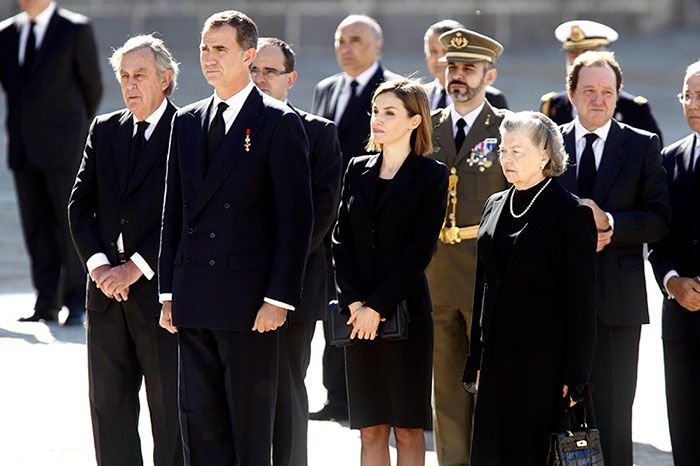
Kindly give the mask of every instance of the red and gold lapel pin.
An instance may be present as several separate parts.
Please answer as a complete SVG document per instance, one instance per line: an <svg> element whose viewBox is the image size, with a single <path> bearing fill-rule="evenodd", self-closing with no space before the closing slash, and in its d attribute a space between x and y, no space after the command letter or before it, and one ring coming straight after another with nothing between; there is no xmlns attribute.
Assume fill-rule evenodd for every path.
<svg viewBox="0 0 700 466"><path fill-rule="evenodd" d="M251 144L250 131L249 127L247 130L246 128L246 134L244 142L244 148L246 152L250 152Z"/></svg>

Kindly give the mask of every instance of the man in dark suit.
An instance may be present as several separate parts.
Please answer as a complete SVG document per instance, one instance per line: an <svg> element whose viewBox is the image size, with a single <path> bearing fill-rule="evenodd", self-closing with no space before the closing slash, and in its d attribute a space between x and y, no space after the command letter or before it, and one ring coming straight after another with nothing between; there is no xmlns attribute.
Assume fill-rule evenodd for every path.
<svg viewBox="0 0 700 466"><path fill-rule="evenodd" d="M7 96L8 165L13 172L23 232L30 259L32 281L37 294L33 315L19 320L26 321L56 321L62 305L71 311L65 325L82 324L85 312L85 277L71 241L65 211L86 135L87 123L95 114L102 94L100 71L92 28L86 17L57 7L52 0L17 0L23 12L0 23L0 82Z"/></svg>
<svg viewBox="0 0 700 466"><path fill-rule="evenodd" d="M465 26L455 20L447 19L433 24L426 31L424 37L424 50L427 68L434 80L424 85L426 91L431 103L431 110L446 108L452 101L445 87L445 73L446 63L438 60L444 57L447 51L442 45L439 40L440 35L450 30L458 28L465 28ZM503 92L490 85L486 87L486 99L494 108L507 109L508 107L505 95Z"/></svg>
<svg viewBox="0 0 700 466"><path fill-rule="evenodd" d="M430 156L446 164L450 170L449 203L434 256L426 272L433 306L434 335L433 368L433 425L437 457L440 465L465 466L469 464L474 396L464 393L460 379L470 342L476 261L476 226L479 222L484 204L490 195L506 188L507 184L502 171L496 162L496 150L500 142L499 126L504 116L503 112L492 107L486 99L486 87L495 82L497 76L495 64L503 49L502 45L490 37L462 28L458 28L441 34L440 41L447 54L440 58L446 63L445 80L452 102L444 109L432 113L434 153Z"/></svg>
<svg viewBox="0 0 700 466"><path fill-rule="evenodd" d="M610 43L617 40L619 36L615 30L608 26L594 21L584 20L573 20L560 24L555 31L555 36L561 44L562 51L566 53L566 60L567 72L577 57L587 51L606 51ZM633 127L646 130L658 135L661 142L662 138L661 130L652 114L647 98L641 96L635 96L620 89L613 117L617 121ZM567 91L549 92L541 96L540 111L551 118L555 123L562 125L572 121L576 116L574 108L569 100Z"/></svg>
<svg viewBox="0 0 700 466"><path fill-rule="evenodd" d="M213 14L204 24L199 48L202 73L214 90L214 95L181 109L173 119L162 226L159 279L162 307L161 325L178 335L180 378L180 409L186 465L232 464L269 466L278 375L278 328L285 323L287 312L298 308L313 219L307 140L299 116L286 105L261 93L251 82L249 72L257 50L257 26L245 14L232 10Z"/></svg>
<svg viewBox="0 0 700 466"><path fill-rule="evenodd" d="M98 116L92 125L68 207L71 231L77 250L90 275L87 298L89 316L87 337L89 368L90 400L97 465L136 465L142 463L138 428L140 386L144 377L154 438L154 465L171 466L183 463L177 411L177 353L176 338L158 326L159 305L156 274L170 124L176 108L167 98L176 86L178 65L162 41L150 35L133 37L114 52L110 61L119 80L126 109Z"/></svg>
<svg viewBox="0 0 700 466"><path fill-rule="evenodd" d="M619 123L612 118L622 79L621 69L610 52L588 52L576 58L567 78L569 97L577 112L577 118L562 128L566 150L574 162L560 178L562 185L582 199L593 211L598 233L598 317L596 346L591 380L595 389L592 398L606 462L617 466L632 466L631 416L636 386L641 325L649 322L645 284L643 244L661 239L668 231L671 214L664 170L662 166L657 135Z"/></svg>
<svg viewBox="0 0 700 466"><path fill-rule="evenodd" d="M697 200L700 195L700 171L698 167L700 154L700 60L688 67L679 99L683 107L684 115L692 133L662 150L671 200L672 218L670 233L662 240L651 247L650 259L659 285L668 298L663 301L662 331L668 415L674 462L675 466L690 466L700 464L700 444L697 437L700 430L700 403L697 392L700 381L700 312L700 248L700 218L697 207Z"/></svg>
<svg viewBox="0 0 700 466"><path fill-rule="evenodd" d="M280 333L280 368L273 440L273 465L278 466L305 466L307 462L308 397L304 381L311 356L311 343L317 321L325 318L328 303L327 282L329 261L322 241L334 223L339 200L342 160L336 127L332 121L298 110L288 102L288 94L296 82L298 75L295 69L294 53L288 43L276 38L260 38L258 42L257 54L250 71L253 81L262 92L288 104L301 118L309 142L314 221L300 305L288 318L289 324Z"/></svg>
<svg viewBox="0 0 700 466"><path fill-rule="evenodd" d="M314 89L311 113L336 122L343 160L343 172L351 158L364 154L370 131L371 98L377 86L383 82L400 76L383 68L379 61L382 45L382 29L375 20L365 15L350 15L341 21L335 32L335 45L336 57L342 71L319 82ZM343 349L334 347L329 344L329 330L324 321L324 332L326 340L323 357L323 382L329 395L323 409L308 416L313 420L335 420L342 421L347 419L347 399L345 377L345 365ZM335 282L330 261L330 234L325 240L329 274L329 299L335 300Z"/></svg>

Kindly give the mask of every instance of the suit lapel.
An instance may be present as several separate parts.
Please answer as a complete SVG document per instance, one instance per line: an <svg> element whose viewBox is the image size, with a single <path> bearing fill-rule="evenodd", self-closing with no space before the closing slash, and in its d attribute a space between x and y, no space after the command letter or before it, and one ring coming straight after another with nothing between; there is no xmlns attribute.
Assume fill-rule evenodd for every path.
<svg viewBox="0 0 700 466"><path fill-rule="evenodd" d="M685 183L692 185L693 172L698 168L692 166L692 160L694 155L695 141L695 135L693 134L687 137L683 143L682 156L679 161L683 164L679 167ZM700 158L697 162L700 163Z"/></svg>
<svg viewBox="0 0 700 466"><path fill-rule="evenodd" d="M11 54L9 66L11 67L8 71L8 76L20 76L21 72L21 68L19 62L19 51L20 35L22 27L22 22L15 20L14 27L15 33L12 38L11 49L10 47Z"/></svg>
<svg viewBox="0 0 700 466"><path fill-rule="evenodd" d="M439 113L439 118L434 129L435 146L439 149L434 153L436 159L451 167L455 165L448 163L456 158L456 151L453 134L453 122L452 124L450 109L446 108Z"/></svg>
<svg viewBox="0 0 700 466"><path fill-rule="evenodd" d="M133 114L129 111L125 111L119 121L119 125L115 136L112 140L112 148L113 160L116 170L121 190L120 192L123 199L126 194L128 182L128 161L131 142L133 135Z"/></svg>
<svg viewBox="0 0 700 466"><path fill-rule="evenodd" d="M577 166L576 161L575 130L573 124L568 124L562 127L562 133L564 141L565 149L569 157L569 160L566 171L558 178L562 186L573 194L577 194L577 179L576 174Z"/></svg>
<svg viewBox="0 0 700 466"><path fill-rule="evenodd" d="M243 154L246 129L250 129L251 148L255 150L257 130L265 119L261 113L262 101L262 95L254 86L236 118L224 137L218 150L214 157L202 183L196 202L193 215L197 214L204 206L224 181L235 164Z"/></svg>
<svg viewBox="0 0 700 466"><path fill-rule="evenodd" d="M172 103L168 102L165 112L164 112L145 146L132 174L129 178L128 185L125 196L127 196L140 184L156 162L159 160L163 153L167 150L172 117L175 112L175 108Z"/></svg>
<svg viewBox="0 0 700 466"><path fill-rule="evenodd" d="M492 107L485 101L484 107L475 120L468 132L460 150L451 166L458 166L466 157L470 155L471 151L477 144L485 139L492 137L498 137L498 125L495 123L496 117Z"/></svg>
<svg viewBox="0 0 700 466"><path fill-rule="evenodd" d="M376 211L379 211L387 202L389 200L411 183L415 176L415 170L420 164L420 157L411 153L407 158L399 169L395 176L389 184L379 200Z"/></svg>
<svg viewBox="0 0 700 466"><path fill-rule="evenodd" d="M33 75L44 60L46 56L50 54L50 51L56 42L56 39L59 32L59 22L58 9L57 7L50 19L44 36L42 40L41 45L38 50L30 71L30 76Z"/></svg>
<svg viewBox="0 0 700 466"><path fill-rule="evenodd" d="M335 120L335 116L337 105L338 99L343 86L344 79L342 73L329 90L330 94L327 104L325 114L326 117L332 120Z"/></svg>
<svg viewBox="0 0 700 466"><path fill-rule="evenodd" d="M370 157L365 164L365 166L361 173L359 192L361 192L368 212L373 217L376 209L375 208L376 203L375 200L377 179L379 175L379 169L381 165L382 156L381 154L377 154Z"/></svg>
<svg viewBox="0 0 700 466"><path fill-rule="evenodd" d="M625 130L613 119L604 148L600 164L598 168L594 187L592 197L597 202L602 201L607 194L613 183L619 170L623 164L628 152L621 147L626 143L626 137Z"/></svg>
<svg viewBox="0 0 700 466"><path fill-rule="evenodd" d="M492 201L490 212L485 216L478 230L478 236L479 254L485 254L481 262L485 268L488 275L498 277L499 273L496 259L494 239L497 225L505 205L509 197L510 193L514 188L510 188Z"/></svg>

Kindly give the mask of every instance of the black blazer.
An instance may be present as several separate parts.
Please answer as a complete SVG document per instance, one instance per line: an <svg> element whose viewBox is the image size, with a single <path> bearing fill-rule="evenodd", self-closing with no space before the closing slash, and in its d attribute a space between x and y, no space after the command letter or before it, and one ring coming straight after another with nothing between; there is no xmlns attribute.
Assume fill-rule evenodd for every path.
<svg viewBox="0 0 700 466"><path fill-rule="evenodd" d="M165 182L166 163L171 121L177 108L169 101L166 109L146 144L132 176L128 176L129 151L133 132L133 114L126 109L99 116L92 123L81 163L69 201L68 210L70 227L74 243L83 264L93 255L100 252L105 254L112 265L119 265L116 243L119 233L123 233L125 254L128 258L138 252L153 270L157 269L160 228ZM160 306L157 294L157 279L141 277L130 289L130 298L135 298L141 308L158 310ZM102 311L109 305L110 299L97 288L93 280L88 280L87 299L87 308L92 311Z"/></svg>
<svg viewBox="0 0 700 466"><path fill-rule="evenodd" d="M697 136L692 134L662 149L663 165L666 170L672 214L670 233L660 241L650 246L650 259L658 284L665 296L666 291L663 285L663 278L670 270L676 270L681 277L695 277L700 275L700 211L698 207L698 197L700 186L693 186L693 175L690 169ZM662 337L670 341L679 341L692 325L700 325L699 313L689 311L681 306L674 300L665 299L662 323Z"/></svg>
<svg viewBox="0 0 700 466"><path fill-rule="evenodd" d="M88 19L84 16L59 8L52 16L28 77L24 77L18 61L19 38L21 29L20 16L15 16L0 23L0 82L6 93L7 101L8 162L10 169L20 169L25 162L37 167L76 170L84 144L88 122L95 114L102 95L102 87L98 57L93 31Z"/></svg>
<svg viewBox="0 0 700 466"><path fill-rule="evenodd" d="M334 122L297 109L289 104L302 120L310 148L311 190L312 190L314 219L311 240L304 279L301 301L298 309L288 314L288 320L293 323L302 322L311 322L324 319L327 313L327 305L329 300L328 285L330 258L324 239L331 230L335 221L340 194L340 186L342 174L342 156L337 136L337 130Z"/></svg>
<svg viewBox="0 0 700 466"><path fill-rule="evenodd" d="M370 130L371 99L375 90L382 82L401 77L396 74L383 68L380 63L379 68L358 97L363 105L354 106L351 114L344 113L342 119L338 125L338 136L344 161L344 167L346 167L350 159L366 153L365 147L368 141ZM343 73L339 73L319 81L314 90L311 112L328 119L334 120L337 101L344 82Z"/></svg>
<svg viewBox="0 0 700 466"><path fill-rule="evenodd" d="M448 178L448 171L444 164L425 157L410 154L377 202L375 192L383 155L379 154L359 157L352 159L345 175L337 223L333 233L333 254L340 308L345 311L352 302L361 301L384 316L389 315L402 300L406 300L409 312L429 313L432 309L427 281L424 272L432 257L445 212Z"/></svg>
<svg viewBox="0 0 700 466"><path fill-rule="evenodd" d="M657 134L662 142L662 133L651 111L650 105L646 99L642 97L637 97L624 91L620 91L617 102L614 115L615 120L630 126ZM549 111L545 112L557 125L563 125L569 123L574 119L571 103L565 90L561 92L545 94L540 103L540 111L545 111L547 106Z"/></svg>
<svg viewBox="0 0 700 466"><path fill-rule="evenodd" d="M492 107L502 109L508 109L508 106L505 94L500 90L491 86L486 86L486 99ZM427 94L428 94L429 102L432 102L433 97L436 91L435 81L432 81L424 85L424 88Z"/></svg>
<svg viewBox="0 0 700 466"><path fill-rule="evenodd" d="M492 336L494 327L498 338L516 345L557 348L565 353L565 383L582 391L583 385L588 382L592 366L596 324L596 255L597 233L591 209L581 204L554 179L544 190L533 206L530 220L515 242L504 273L499 272L494 238L498 222L502 215L509 215L508 206L509 194L513 188L492 195L486 203L477 238L477 269L473 307L473 316L470 353L466 363L464 381L471 382L475 380L477 370L480 366L482 346Z"/></svg>
<svg viewBox="0 0 700 466"><path fill-rule="evenodd" d="M249 332L265 297L295 306L299 305L302 280L313 220L307 140L299 117L286 105L263 94L254 87L213 158L209 170L205 172L205 146L213 97L188 105L177 112L174 118L169 153L159 264L159 293L173 293L173 321L176 326ZM250 151L245 151L245 136L250 131Z"/></svg>
<svg viewBox="0 0 700 466"><path fill-rule="evenodd" d="M591 198L605 211L611 213L614 219L614 231L611 243L598 254L598 315L602 322L610 326L638 325L649 322L647 299L644 274L643 244L660 240L668 231L670 224L670 208L665 172L661 163L658 136L617 122L613 119L604 149ZM559 179L562 185L572 193L577 194L574 122L562 127L565 147L572 161L566 171Z"/></svg>

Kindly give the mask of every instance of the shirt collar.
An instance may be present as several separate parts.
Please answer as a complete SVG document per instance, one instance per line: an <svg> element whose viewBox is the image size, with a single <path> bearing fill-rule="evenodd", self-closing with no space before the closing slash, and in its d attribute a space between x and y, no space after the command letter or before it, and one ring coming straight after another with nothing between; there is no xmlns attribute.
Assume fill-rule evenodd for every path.
<svg viewBox="0 0 700 466"><path fill-rule="evenodd" d="M348 87L353 80L357 81L359 85L358 91L366 86L370 80L372 78L379 68L379 62L375 61L369 68L361 73L361 74L354 78L348 74L344 72L343 74L344 78L344 87Z"/></svg>
<svg viewBox="0 0 700 466"><path fill-rule="evenodd" d="M43 29L47 28L50 20L57 7L55 1L52 1L34 20L37 26ZM29 15L23 11L21 21L24 23L29 23L30 21Z"/></svg>
<svg viewBox="0 0 700 466"><path fill-rule="evenodd" d="M219 103L224 102L231 108L240 109L243 105L248 97L250 93L255 86L251 79L246 86L238 92L229 98L224 100L219 97L215 91L214 94L213 110L217 107Z"/></svg>
<svg viewBox="0 0 700 466"><path fill-rule="evenodd" d="M167 107L168 100L166 96L163 100L157 109L150 115L144 120L149 123L149 127L152 125L157 125L160 119L164 113ZM138 122L136 116L132 114L133 121L135 127Z"/></svg>
<svg viewBox="0 0 700 466"><path fill-rule="evenodd" d="M436 77L434 80L435 92L436 94L440 93L444 89L440 82Z"/></svg>
<svg viewBox="0 0 700 466"><path fill-rule="evenodd" d="M577 142L581 140L585 135L591 132L585 128L580 121L577 116L574 121L575 129L575 141ZM594 133L601 139L605 142L609 133L612 122L611 118L606 124L598 128L591 133Z"/></svg>
<svg viewBox="0 0 700 466"><path fill-rule="evenodd" d="M465 115L461 115L457 112L455 108L454 103L450 104L449 108L450 108L453 126L456 125L457 119L463 119L467 123L467 128L471 128L474 124L476 119L479 115L483 109L485 105L485 99L479 106Z"/></svg>

